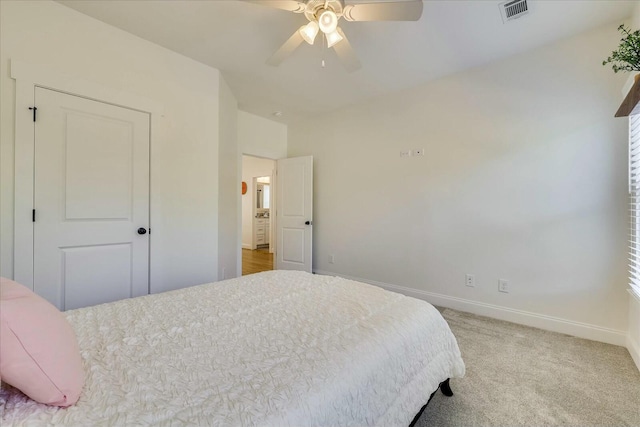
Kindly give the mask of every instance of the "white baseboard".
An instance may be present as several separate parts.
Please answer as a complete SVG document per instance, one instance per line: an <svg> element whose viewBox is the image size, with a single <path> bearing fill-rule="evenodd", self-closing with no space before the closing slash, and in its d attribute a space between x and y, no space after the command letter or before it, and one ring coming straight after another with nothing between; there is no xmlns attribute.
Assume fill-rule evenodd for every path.
<svg viewBox="0 0 640 427"><path fill-rule="evenodd" d="M243 243L242 246L243 249L253 249L251 244L247 244Z"/></svg>
<svg viewBox="0 0 640 427"><path fill-rule="evenodd" d="M629 329L626 342L626 346L639 371L640 369L640 294L637 293L630 289L629 290Z"/></svg>
<svg viewBox="0 0 640 427"><path fill-rule="evenodd" d="M580 322L490 304L401 286L320 270L315 270L317 274L338 276L353 280L371 284L395 292L426 301L434 305L475 314L560 333L621 346L626 346L628 339L628 332Z"/></svg>
<svg viewBox="0 0 640 427"><path fill-rule="evenodd" d="M632 340L630 334L627 338L626 346L628 350L638 369L639 371L640 369L640 343L636 343Z"/></svg>

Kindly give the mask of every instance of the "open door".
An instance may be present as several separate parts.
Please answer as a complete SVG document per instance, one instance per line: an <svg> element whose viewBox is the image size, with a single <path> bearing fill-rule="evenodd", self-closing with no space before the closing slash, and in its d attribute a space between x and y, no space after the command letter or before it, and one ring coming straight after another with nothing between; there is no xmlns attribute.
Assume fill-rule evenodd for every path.
<svg viewBox="0 0 640 427"><path fill-rule="evenodd" d="M276 269L300 270L312 272L312 249L313 167L313 156L300 157L277 160L277 180L276 235L277 244L276 255Z"/></svg>

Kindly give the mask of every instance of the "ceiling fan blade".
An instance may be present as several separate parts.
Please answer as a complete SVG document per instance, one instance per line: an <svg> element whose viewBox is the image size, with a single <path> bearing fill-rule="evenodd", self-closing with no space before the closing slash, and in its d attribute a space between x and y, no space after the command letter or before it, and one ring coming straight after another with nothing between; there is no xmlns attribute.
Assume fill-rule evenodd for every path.
<svg viewBox="0 0 640 427"><path fill-rule="evenodd" d="M357 70L361 68L361 64L357 57L342 29L338 28L336 29L343 38L343 39L332 47L348 72L352 72Z"/></svg>
<svg viewBox="0 0 640 427"><path fill-rule="evenodd" d="M289 11L297 13L301 13L304 12L306 6L304 1L290 0L245 0L245 1L270 7Z"/></svg>
<svg viewBox="0 0 640 427"><path fill-rule="evenodd" d="M349 21L416 21L420 19L423 9L423 4L422 0L411 0L409 1L386 2L366 3L361 3L345 6L343 13L343 17Z"/></svg>
<svg viewBox="0 0 640 427"><path fill-rule="evenodd" d="M300 34L300 30L296 30L292 36L268 59L266 63L273 66L277 66L293 52L304 40Z"/></svg>

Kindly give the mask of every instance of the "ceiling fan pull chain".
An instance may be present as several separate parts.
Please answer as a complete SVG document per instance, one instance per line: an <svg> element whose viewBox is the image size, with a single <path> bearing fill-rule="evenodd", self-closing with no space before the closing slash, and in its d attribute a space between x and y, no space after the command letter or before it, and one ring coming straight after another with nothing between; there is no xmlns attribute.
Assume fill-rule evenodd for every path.
<svg viewBox="0 0 640 427"><path fill-rule="evenodd" d="M326 35L323 32L322 36L323 38L322 49L322 54L321 67L324 68L325 68L325 58L324 60L326 50L325 45L326 47L326 42L325 44L326 39Z"/></svg>

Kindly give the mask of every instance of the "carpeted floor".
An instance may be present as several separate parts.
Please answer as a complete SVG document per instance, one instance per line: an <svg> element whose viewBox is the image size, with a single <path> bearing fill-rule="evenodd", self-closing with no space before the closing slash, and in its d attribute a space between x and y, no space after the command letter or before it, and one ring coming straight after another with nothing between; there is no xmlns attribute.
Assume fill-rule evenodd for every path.
<svg viewBox="0 0 640 427"><path fill-rule="evenodd" d="M453 426L640 426L640 374L626 348L582 339L447 309L441 311L457 338L466 366L466 377L451 380L454 397L447 397L437 392L418 422L416 427L433 426L440 427Z"/></svg>

